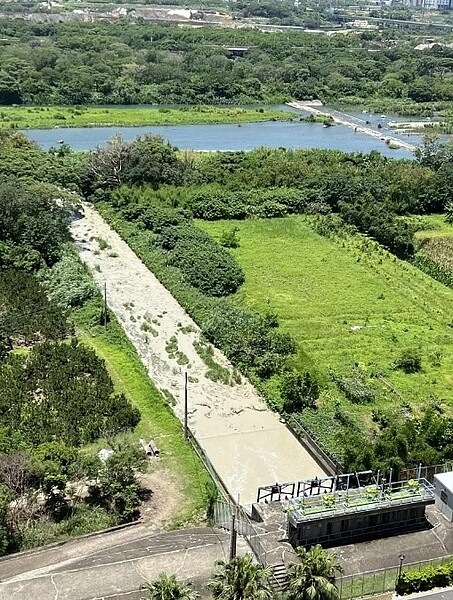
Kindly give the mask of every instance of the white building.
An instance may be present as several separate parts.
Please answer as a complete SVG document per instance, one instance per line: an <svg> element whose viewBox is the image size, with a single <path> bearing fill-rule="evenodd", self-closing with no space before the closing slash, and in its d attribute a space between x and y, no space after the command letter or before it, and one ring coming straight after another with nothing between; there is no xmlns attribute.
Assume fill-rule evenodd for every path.
<svg viewBox="0 0 453 600"><path fill-rule="evenodd" d="M453 522L453 471L434 475L435 495L435 507L451 522Z"/></svg>

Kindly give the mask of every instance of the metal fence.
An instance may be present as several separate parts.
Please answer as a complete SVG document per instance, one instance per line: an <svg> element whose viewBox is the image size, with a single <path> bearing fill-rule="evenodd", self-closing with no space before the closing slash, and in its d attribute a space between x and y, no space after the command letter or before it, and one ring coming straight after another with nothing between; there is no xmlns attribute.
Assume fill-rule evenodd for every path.
<svg viewBox="0 0 453 600"><path fill-rule="evenodd" d="M408 480L411 479L416 479L420 477L425 479L432 484L434 483L434 475L436 474L448 472L453 470L453 462L446 462L446 463L434 465L426 466L421 466L401 470L400 474L400 478Z"/></svg>
<svg viewBox="0 0 453 600"><path fill-rule="evenodd" d="M395 590L396 585L399 574L399 566L342 577L337 579L337 584L339 591L340 600L349 600L360 597L377 595L387 592L391 592ZM402 569L402 573L409 571L419 571L426 567L442 565L453 560L453 556L451 555L425 561L403 565Z"/></svg>
<svg viewBox="0 0 453 600"><path fill-rule="evenodd" d="M216 526L231 532L233 525L233 521L237 532L246 539L254 554L257 559L262 565L266 566L267 562L266 551L261 541L261 535L265 532L260 532L258 527L253 524L244 509L240 506L235 504L231 504L222 500L218 500L214 505L213 517Z"/></svg>

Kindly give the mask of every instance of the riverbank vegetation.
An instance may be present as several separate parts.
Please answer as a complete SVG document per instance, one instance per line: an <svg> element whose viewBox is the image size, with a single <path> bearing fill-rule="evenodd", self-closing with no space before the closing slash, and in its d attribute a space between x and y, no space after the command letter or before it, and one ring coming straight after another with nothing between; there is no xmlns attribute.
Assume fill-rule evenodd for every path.
<svg viewBox="0 0 453 600"><path fill-rule="evenodd" d="M139 126L154 126L196 124L243 123L275 120L288 120L294 117L291 113L262 107L254 108L226 108L210 106L195 106L175 108L159 107L104 107L82 106L77 105L73 107L60 106L56 107L35 107L3 106L0 110L0 128L29 128L36 129L82 127Z"/></svg>
<svg viewBox="0 0 453 600"><path fill-rule="evenodd" d="M207 341L219 347L240 371L249 377L273 408L288 414L294 426L311 430L345 469L395 468L453 458L453 440L449 437L453 415L448 397L453 363L451 328L452 290L415 267L422 250L415 232L450 211L452 149L429 139L417 153L416 160L390 160L374 152L367 155L320 150L260 149L245 153L183 154L156 136L145 136L129 143L118 137L87 155L75 153L64 147L44 154L15 132L2 132L10 163L21 165L21 156L29 152L39 172L47 170L55 182L66 181L90 199L200 326ZM54 284L62 281L57 272Z"/></svg>
<svg viewBox="0 0 453 600"><path fill-rule="evenodd" d="M69 243L68 222L77 215L80 196L61 187L66 184L76 188L83 169L77 173L72 167L82 165L83 157L66 164L63 155L47 154L33 147L19 134L11 133L1 137L0 152L5 164L16 163L15 176L0 174L0 554L28 548L134 520L139 516L141 502L153 493L143 483L149 462L139 444L139 438L156 439L161 447L161 458L152 468L161 474L162 485L171 486L179 501L165 524L174 526L203 518L209 477L191 448L182 436L181 426L162 396L149 380L136 354L112 315L106 315L94 283ZM30 155L38 168L32 172L26 162Z"/></svg>
<svg viewBox="0 0 453 600"><path fill-rule="evenodd" d="M224 28L182 28L175 25L157 25L143 22L43 23L5 19L0 21L0 36L3 42L0 48L0 105L24 104L37 106L88 105L187 104L278 104L284 101L317 98L324 102L377 103L380 109L393 103L396 111L407 112L406 106L430 116L433 110L449 107L453 97L453 81L450 75L453 50L447 46L436 46L423 50L414 50L418 40L401 34L394 40L394 31L368 31L357 35L323 36L299 31L271 34L245 28L232 31ZM231 46L245 49L238 54Z"/></svg>
<svg viewBox="0 0 453 600"><path fill-rule="evenodd" d="M161 163L152 185L138 188L130 183L127 160L122 181L100 189L94 178L88 189L95 204L199 324L207 339L221 348L233 363L254 382L273 408L291 413L292 422L313 432L332 455L348 469L403 467L418 462L434 462L449 458L452 445L438 434L453 418L448 398L453 362L453 339L449 333L453 292L413 266L419 251L414 233L423 226L423 219L407 215L439 212L447 209L451 153L430 140L417 152L417 161L396 161L383 158L377 153L347 155L337 151L260 149L253 151L180 157L180 179L178 185L167 185L166 167ZM174 262L175 241L183 234L186 241L181 248L190 255L189 239L202 240L198 228L210 234L235 260L243 272L244 283L213 293L204 287L203 260L194 279L191 274L190 262ZM176 153L172 157L159 153L172 174ZM216 279L225 267L210 267L208 277ZM100 150L92 153L87 165L97 161ZM129 144L117 140L127 156ZM390 440L399 440L406 450L400 448Z"/></svg>

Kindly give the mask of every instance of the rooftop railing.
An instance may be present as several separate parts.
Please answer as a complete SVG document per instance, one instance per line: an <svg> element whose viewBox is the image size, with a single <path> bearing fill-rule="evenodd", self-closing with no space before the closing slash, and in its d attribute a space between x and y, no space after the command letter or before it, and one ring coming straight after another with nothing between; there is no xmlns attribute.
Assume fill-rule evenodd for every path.
<svg viewBox="0 0 453 600"><path fill-rule="evenodd" d="M288 513L288 517L291 524L295 525L299 523L331 516L351 515L355 513L395 507L423 501L431 501L434 497L434 487L424 478L395 482L369 485L365 487L350 489L346 491L336 491L315 495L293 498L283 504L283 510Z"/></svg>

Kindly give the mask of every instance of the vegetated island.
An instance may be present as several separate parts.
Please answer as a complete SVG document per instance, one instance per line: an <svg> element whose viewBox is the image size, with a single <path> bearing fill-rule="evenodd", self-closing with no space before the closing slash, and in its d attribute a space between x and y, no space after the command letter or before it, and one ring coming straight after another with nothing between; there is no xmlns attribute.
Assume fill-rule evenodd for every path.
<svg viewBox="0 0 453 600"><path fill-rule="evenodd" d="M176 108L132 106L128 107L86 106L74 106L31 107L23 106L3 106L0 111L0 128L37 129L83 127L184 125L189 124L239 124L249 122L288 120L293 118L294 114L290 112L267 107L245 108L240 107L190 106Z"/></svg>

